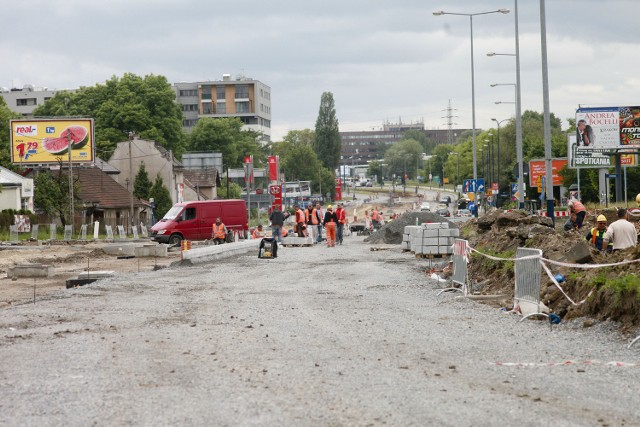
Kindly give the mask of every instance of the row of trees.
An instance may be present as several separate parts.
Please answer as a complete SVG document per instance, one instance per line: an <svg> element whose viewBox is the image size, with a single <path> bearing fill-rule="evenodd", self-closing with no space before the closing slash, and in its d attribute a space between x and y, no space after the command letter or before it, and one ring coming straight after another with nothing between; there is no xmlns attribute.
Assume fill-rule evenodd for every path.
<svg viewBox="0 0 640 427"><path fill-rule="evenodd" d="M334 170L339 163L341 149L337 118L333 96L330 92L323 92L315 130L290 131L280 142L264 145L259 142L261 135L257 132L243 129L243 122L237 118L204 118L199 120L190 134L183 131L181 106L175 103L175 93L165 77L153 75L142 77L129 73L119 77L114 76L104 83L70 92L62 91L34 110L35 117L94 117L97 156L108 160L117 143L126 140L130 131L138 134L141 138L153 140L174 153L178 160L185 151L213 151L222 153L225 167L235 168L242 167L244 156L253 155L255 167L265 167L268 154L279 154L281 159L281 169L287 180L309 180L313 182L313 192L334 193ZM35 201L37 208L47 213L58 216L65 222L65 214L69 209L68 182L62 173L43 172L37 175ZM160 177L149 177L143 166L137 174L135 195L143 199L154 198L159 215L170 206L169 194ZM0 132L0 165L10 168L10 132ZM0 128L9 129L9 120L19 116L9 110L0 97ZM240 187L232 183L228 196L226 185L217 192L222 196L239 197Z"/></svg>

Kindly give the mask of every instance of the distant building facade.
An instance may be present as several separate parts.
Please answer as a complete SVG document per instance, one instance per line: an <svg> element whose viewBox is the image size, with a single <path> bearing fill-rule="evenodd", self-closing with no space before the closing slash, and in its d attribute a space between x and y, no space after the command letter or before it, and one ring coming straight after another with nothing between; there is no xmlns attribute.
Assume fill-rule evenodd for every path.
<svg viewBox="0 0 640 427"><path fill-rule="evenodd" d="M21 89L16 88L8 89L0 86L0 94L11 111L20 114L24 117L29 118L33 117L33 112L36 107L43 105L46 101L54 96L59 92L74 92L76 89L62 90L50 90L45 87L35 87L31 85L26 85Z"/></svg>
<svg viewBox="0 0 640 427"><path fill-rule="evenodd" d="M142 163L144 163L149 179L153 183L158 175L162 178L164 186L169 190L173 204L185 200L197 200L197 194L184 194L185 189L182 163L174 157L172 151L166 149L154 141L140 139L136 137L131 141L131 157L129 153L129 141L119 142L107 163L122 172L116 175L112 175L113 179L129 191L133 191L133 183ZM133 170L129 168L130 162Z"/></svg>
<svg viewBox="0 0 640 427"><path fill-rule="evenodd" d="M425 129L423 122L406 124L402 123L393 124L391 123L385 123L381 130L361 131L350 131L340 132L341 142L341 164L345 165L360 164L365 164L371 160L382 159L385 145L396 143L404 138L404 133L410 130L416 130L423 133L426 137L434 141L438 145L448 143L448 129ZM452 129L453 139L455 142L466 129Z"/></svg>
<svg viewBox="0 0 640 427"><path fill-rule="evenodd" d="M176 102L180 104L184 115L183 126L188 132L192 129L199 118L208 117L216 118L221 117L237 117L243 122L244 128L262 133L262 142L267 143L271 138L271 88L260 81L242 76L236 76L233 80L230 74L224 74L222 80L212 81L174 83L174 88L176 95Z"/></svg>

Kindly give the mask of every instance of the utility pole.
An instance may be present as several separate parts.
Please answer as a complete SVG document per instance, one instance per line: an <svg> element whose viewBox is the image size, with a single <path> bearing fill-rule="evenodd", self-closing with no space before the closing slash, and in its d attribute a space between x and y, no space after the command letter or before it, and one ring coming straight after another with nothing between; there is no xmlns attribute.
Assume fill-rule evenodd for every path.
<svg viewBox="0 0 640 427"><path fill-rule="evenodd" d="M128 138L129 164L129 181L131 186L129 190L130 190L130 226L133 227L134 223L134 196L133 192L134 188L133 172L132 153L132 142L134 138L134 133L129 131Z"/></svg>
<svg viewBox="0 0 640 427"><path fill-rule="evenodd" d="M71 133L70 129L67 129L68 153L69 175L69 183L70 205L70 221L73 231L74 219L74 200L73 181L72 158L72 146Z"/></svg>

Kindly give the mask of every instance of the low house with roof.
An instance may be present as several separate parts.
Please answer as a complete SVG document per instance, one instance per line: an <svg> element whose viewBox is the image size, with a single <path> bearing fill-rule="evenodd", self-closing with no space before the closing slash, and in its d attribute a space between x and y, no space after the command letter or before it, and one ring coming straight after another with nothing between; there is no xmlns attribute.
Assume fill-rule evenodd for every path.
<svg viewBox="0 0 640 427"><path fill-rule="evenodd" d="M10 209L17 210L24 209L34 212L34 186L33 179L25 177L0 166L0 210Z"/></svg>
<svg viewBox="0 0 640 427"><path fill-rule="evenodd" d="M76 209L75 224L90 224L96 221L100 221L100 226L103 231L105 225L111 225L114 231L117 225L127 226L132 224L137 225L141 223L147 224L151 216L151 210L148 203L134 196L113 178L118 175L117 170L106 163L98 160L95 167L81 168L73 168L74 179L78 182L79 190L77 197L81 200ZM133 222L131 222L131 206L133 200Z"/></svg>

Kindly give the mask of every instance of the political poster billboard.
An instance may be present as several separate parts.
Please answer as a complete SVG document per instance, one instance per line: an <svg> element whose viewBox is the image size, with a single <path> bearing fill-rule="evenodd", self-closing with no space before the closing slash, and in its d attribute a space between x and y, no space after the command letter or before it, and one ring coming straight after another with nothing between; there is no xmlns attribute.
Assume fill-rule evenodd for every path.
<svg viewBox="0 0 640 427"><path fill-rule="evenodd" d="M94 163L95 157L94 130L93 119L23 119L11 120L10 124L11 130L11 160L14 165L37 165L56 164L69 161L69 149L71 153L71 161L75 164L89 164Z"/></svg>

